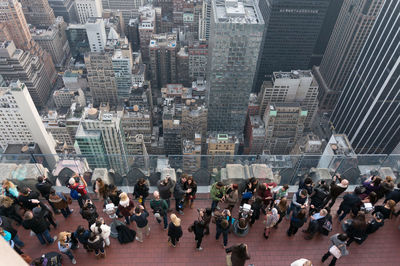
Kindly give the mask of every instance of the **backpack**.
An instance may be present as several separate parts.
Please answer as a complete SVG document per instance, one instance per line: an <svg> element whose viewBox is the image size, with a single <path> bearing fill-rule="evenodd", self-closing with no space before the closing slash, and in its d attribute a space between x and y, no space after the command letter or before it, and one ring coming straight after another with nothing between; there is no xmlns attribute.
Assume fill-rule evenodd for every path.
<svg viewBox="0 0 400 266"><path fill-rule="evenodd" d="M333 227L332 226L331 220L330 222L329 219L326 219L323 225L322 226L322 233L325 235L329 235L329 232L331 232Z"/></svg>
<svg viewBox="0 0 400 266"><path fill-rule="evenodd" d="M73 189L71 189L70 192L70 197L73 199L77 200L79 198L79 194L77 190Z"/></svg>
<svg viewBox="0 0 400 266"><path fill-rule="evenodd" d="M43 265L46 266L62 266L62 258L61 254L60 254L56 252L50 252L43 255Z"/></svg>
<svg viewBox="0 0 400 266"><path fill-rule="evenodd" d="M124 225L120 225L116 227L116 228L118 232L118 239L121 244L129 243L134 241L135 240L136 232L133 230Z"/></svg>
<svg viewBox="0 0 400 266"><path fill-rule="evenodd" d="M164 209L162 208L163 202L163 200L159 200L157 203L157 205L154 205L153 212L155 213L153 214L158 213L161 215L159 216L164 216Z"/></svg>

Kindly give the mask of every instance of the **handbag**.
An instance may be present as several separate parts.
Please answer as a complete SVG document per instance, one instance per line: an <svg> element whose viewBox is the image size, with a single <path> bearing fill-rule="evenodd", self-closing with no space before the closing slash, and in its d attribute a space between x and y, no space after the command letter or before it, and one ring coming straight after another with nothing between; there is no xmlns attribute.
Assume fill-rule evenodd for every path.
<svg viewBox="0 0 400 266"><path fill-rule="evenodd" d="M336 245L332 245L334 246L330 247L329 252L337 259L339 259L342 255L340 250Z"/></svg>
<svg viewBox="0 0 400 266"><path fill-rule="evenodd" d="M322 228L329 232L333 231L332 230L332 223L327 219L322 226Z"/></svg>

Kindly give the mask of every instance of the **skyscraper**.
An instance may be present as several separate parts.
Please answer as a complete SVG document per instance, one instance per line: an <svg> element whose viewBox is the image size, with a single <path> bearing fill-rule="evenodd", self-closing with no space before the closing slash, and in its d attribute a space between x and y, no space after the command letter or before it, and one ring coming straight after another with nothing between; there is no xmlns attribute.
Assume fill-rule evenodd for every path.
<svg viewBox="0 0 400 266"><path fill-rule="evenodd" d="M26 20L30 24L34 25L35 27L42 28L46 28L46 29L55 23L55 18L53 9L49 6L48 0L20 0Z"/></svg>
<svg viewBox="0 0 400 266"><path fill-rule="evenodd" d="M250 91L252 87L264 29L264 22L259 9L255 1L249 1L243 2L236 0L217 1L212 0L212 15L210 35L208 67L207 76L207 83L210 89L209 98L208 127L208 131L225 132L234 132L238 134L242 133L244 128Z"/></svg>
<svg viewBox="0 0 400 266"><path fill-rule="evenodd" d="M50 7L53 9L55 17L61 16L63 17L65 22L68 23L76 23L77 21L77 15L76 13L74 0L48 0Z"/></svg>
<svg viewBox="0 0 400 266"><path fill-rule="evenodd" d="M344 2L333 32L324 55L320 66L313 69L314 74L316 77L320 86L319 101L320 99L320 108L324 111L332 111L335 105L356 61L357 57L360 53L362 48L366 41L383 3L381 0L361 0L350 0Z"/></svg>
<svg viewBox="0 0 400 266"><path fill-rule="evenodd" d="M274 71L290 71L294 69L308 69L309 64L330 2L330 0L283 0L277 1L259 0L260 9L267 24L266 33L264 37L262 51L257 72L257 79L253 91L259 91L260 87L265 80L269 80Z"/></svg>
<svg viewBox="0 0 400 266"><path fill-rule="evenodd" d="M400 2L396 0L386 0L382 7L358 57L346 83L344 84L343 91L335 108L331 118L336 133L343 133L347 134L356 153L391 153L400 140L400 50L399 46L400 40Z"/></svg>
<svg viewBox="0 0 400 266"><path fill-rule="evenodd" d="M100 0L75 0L75 5L79 23L83 24L86 23L86 22L89 17L102 17L103 8L102 7L102 1Z"/></svg>

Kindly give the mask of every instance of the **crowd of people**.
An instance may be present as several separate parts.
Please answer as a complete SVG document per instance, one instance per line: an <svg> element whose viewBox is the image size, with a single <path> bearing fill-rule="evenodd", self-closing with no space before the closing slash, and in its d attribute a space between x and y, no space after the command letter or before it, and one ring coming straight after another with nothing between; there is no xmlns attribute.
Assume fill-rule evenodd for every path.
<svg viewBox="0 0 400 266"><path fill-rule="evenodd" d="M393 178L388 176L383 180L378 176L369 177L351 193L345 193L349 185L348 181L336 173L330 181L319 181L316 185L309 176L300 181L298 191L294 193L289 204L288 193L289 185L278 186L275 182L264 183L253 177L240 184L224 184L218 181L212 185L210 192L211 203L210 208L198 208L198 217L188 228L189 233L193 233L196 250L203 251L202 242L204 236L210 235L210 225L215 224L215 239L219 240L222 234L222 244L226 251L227 265L244 265L246 260L250 259L248 248L244 243L228 247L230 233L245 237L254 223L263 218L265 240L270 236L284 219L288 219L290 224L286 232L288 237L293 237L301 227L306 240L312 239L316 234L329 235L333 230L331 208L339 197L344 196L336 213L344 231L330 236L330 248L321 258L322 263L331 257L330 265L334 265L339 258L349 254L347 247L354 242L360 244L384 225L384 221L400 214L394 210L400 199L400 182L395 189ZM69 194L56 192L51 181L44 177L39 177L36 186L37 192L25 186L15 186L11 181L5 180L2 185L0 201L0 234L11 246L17 252L33 265L44 265L48 262L61 261L64 253L73 264L77 263L73 250L79 249L80 244L88 252L93 252L96 258L106 258L106 248L110 246L111 226L107 224L89 195L85 179L78 173L69 179L66 185L70 190ZM194 208L198 186L192 176L182 174L176 182L169 176L157 182L157 189L149 201L149 182L141 177L135 185L132 197L112 184L106 184L100 177L93 183L94 199L103 201L104 208L113 208L116 217L126 221L117 223L118 240L122 243L137 241L141 243L150 233L149 218L151 213L167 232L169 245L176 248L184 232L181 223L185 208ZM33 260L23 252L24 243L19 237L15 224L31 231L42 245L57 243L59 252L49 252ZM88 225L79 225L74 232L62 231L56 236L51 235L51 227L58 228L54 214L61 214L66 220L75 211L69 207L73 200L77 200L80 208L79 212ZM299 259L291 265L312 265L308 259ZM171 208L171 198L175 199L175 207ZM384 199L383 204L377 205L378 199ZM372 215L372 219L367 220L366 214ZM133 222L135 230L129 228ZM238 204L238 212L234 211Z"/></svg>

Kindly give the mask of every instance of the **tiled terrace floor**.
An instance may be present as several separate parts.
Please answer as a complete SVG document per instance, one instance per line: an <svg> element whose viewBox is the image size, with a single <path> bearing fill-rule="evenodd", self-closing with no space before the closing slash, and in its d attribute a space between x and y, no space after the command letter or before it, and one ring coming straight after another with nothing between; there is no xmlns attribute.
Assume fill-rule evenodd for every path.
<svg viewBox="0 0 400 266"><path fill-rule="evenodd" d="M150 237L145 239L143 243L136 242L122 245L115 239L111 239L111 246L106 249L107 258L97 260L92 253L86 253L82 246L74 252L78 265L199 265L225 265L225 252L222 246L222 236L218 242L215 239L215 224L210 224L211 234L203 239L203 246L204 250L199 252L195 250L194 234L188 232L187 228L197 217L197 207L209 207L211 200L196 200L194 209L187 209L182 217L183 236L177 247L173 248L167 245L167 234L151 214L149 219L151 228ZM273 230L269 239L264 239L262 235L263 227L261 220L257 221L246 237L240 238L230 233L228 245L244 242L248 244L251 257L247 264L262 265L289 265L293 261L299 258L307 258L312 260L314 265L323 265L320 260L329 247L329 238L325 236L318 236L309 241L304 240L301 230L293 237L289 238L285 233L288 227L288 221L284 219L277 230ZM396 266L400 265L400 242L399 219L395 218L386 222L384 227L370 237L360 246L354 243L349 247L350 255L339 259L336 265L373 265ZM29 232L19 226L19 236L26 244L24 251L33 258L37 257L45 252L58 251L57 245L41 246L35 236L29 236ZM57 230L52 230L52 235L62 230L74 231L79 224L87 226L87 222L81 218L78 212L79 208L75 201L72 207L76 210L71 217L65 219L60 215L56 216L59 226ZM340 226L334 214L334 229L332 233L341 232ZM71 265L70 261L64 254L64 265ZM106 221L110 221L105 214L98 212ZM97 208L101 210L101 203L96 201ZM336 203L333 210L335 212L338 206Z"/></svg>

